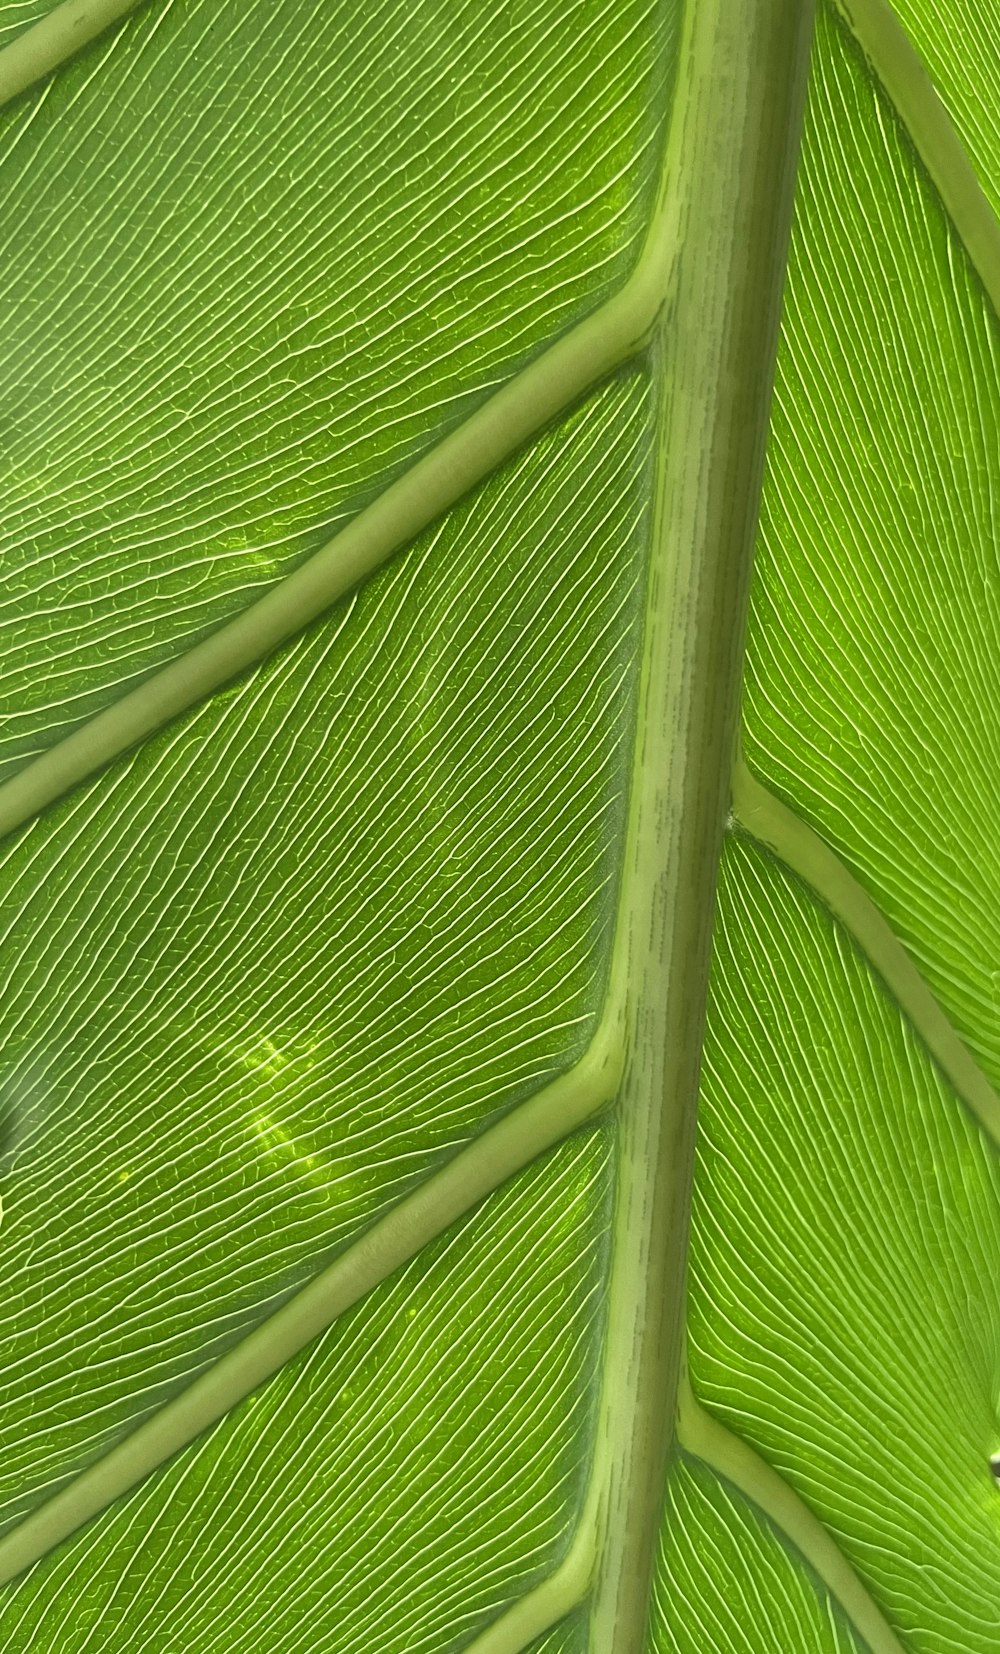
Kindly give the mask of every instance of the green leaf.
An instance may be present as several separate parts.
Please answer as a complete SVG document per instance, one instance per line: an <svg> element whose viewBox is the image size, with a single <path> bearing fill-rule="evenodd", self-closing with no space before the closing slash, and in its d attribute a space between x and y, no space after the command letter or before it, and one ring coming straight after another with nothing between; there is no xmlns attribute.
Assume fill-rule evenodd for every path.
<svg viewBox="0 0 1000 1654"><path fill-rule="evenodd" d="M664 1541L652 1621L655 1646L674 1654L699 1654L706 1649L729 1654L751 1647L810 1650L820 1654L857 1654L861 1646L829 1596L746 1501L697 1462L679 1457L672 1468L664 1514Z"/></svg>
<svg viewBox="0 0 1000 1654"><path fill-rule="evenodd" d="M378 0L70 0L56 7L0 0L2 683L0 706L0 1269L5 1360L0 1390L0 1631L12 1654L252 1654L990 1654L1000 1639L1000 1315L1000 933L1000 651L997 82L990 1L780 0Z"/></svg>

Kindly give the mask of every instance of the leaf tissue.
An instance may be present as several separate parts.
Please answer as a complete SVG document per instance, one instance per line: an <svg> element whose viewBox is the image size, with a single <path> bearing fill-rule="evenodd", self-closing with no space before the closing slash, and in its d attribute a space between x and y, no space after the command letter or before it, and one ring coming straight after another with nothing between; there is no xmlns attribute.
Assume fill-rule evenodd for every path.
<svg viewBox="0 0 1000 1654"><path fill-rule="evenodd" d="M0 1646L18 1654L992 1654L1000 1644L1000 763L1000 15L988 0L153 0L0 0L0 1198Z"/></svg>

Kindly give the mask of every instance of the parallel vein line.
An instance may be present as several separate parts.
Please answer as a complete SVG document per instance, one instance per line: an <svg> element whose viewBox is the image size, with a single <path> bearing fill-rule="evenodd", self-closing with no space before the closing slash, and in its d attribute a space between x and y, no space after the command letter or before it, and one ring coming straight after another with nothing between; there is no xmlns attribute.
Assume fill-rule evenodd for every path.
<svg viewBox="0 0 1000 1654"><path fill-rule="evenodd" d="M566 1555L555 1569L536 1586L514 1601L497 1619L465 1646L463 1654L521 1654L538 1638L584 1602L591 1588L598 1550L600 1525L594 1500L590 1500L581 1517Z"/></svg>
<svg viewBox="0 0 1000 1654"><path fill-rule="evenodd" d="M830 1531L816 1517L792 1486L744 1440L708 1413L697 1400L686 1378L679 1390L678 1443L683 1450L696 1457L758 1507L799 1552L827 1588L873 1654L905 1654L905 1649Z"/></svg>
<svg viewBox="0 0 1000 1654"><path fill-rule="evenodd" d="M960 137L922 61L887 0L834 0L835 6L857 40L897 112L935 186L996 313L1000 318L1000 224Z"/></svg>
<svg viewBox="0 0 1000 1654"><path fill-rule="evenodd" d="M1000 1148L1000 1099L888 922L848 868L820 836L753 776L741 756L734 767L732 805L737 825L770 850L813 890L848 930L887 987L945 1075L996 1147Z"/></svg>

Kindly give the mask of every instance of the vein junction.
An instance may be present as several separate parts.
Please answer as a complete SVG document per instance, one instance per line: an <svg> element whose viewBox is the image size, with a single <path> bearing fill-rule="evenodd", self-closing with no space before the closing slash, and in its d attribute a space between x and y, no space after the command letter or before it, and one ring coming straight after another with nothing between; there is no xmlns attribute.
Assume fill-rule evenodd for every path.
<svg viewBox="0 0 1000 1654"><path fill-rule="evenodd" d="M679 1392L678 1445L696 1457L755 1504L791 1542L829 1590L873 1654L904 1654L903 1646L829 1530L815 1516L798 1494L749 1444L709 1414L696 1399L686 1376Z"/></svg>
<svg viewBox="0 0 1000 1654"><path fill-rule="evenodd" d="M849 931L951 1083L996 1148L1000 1148L1000 1099L888 922L848 868L820 836L754 777L741 756L735 765L733 780L733 812L738 825L773 853L812 890Z"/></svg>
<svg viewBox="0 0 1000 1654"><path fill-rule="evenodd" d="M666 291L673 241L670 211L661 205L633 274L615 294L527 365L458 427L447 435L305 563L209 637L191 648L50 748L0 786L0 836L17 829L72 788L289 640L378 568L591 387L635 356L648 340Z"/></svg>
<svg viewBox="0 0 1000 1654"><path fill-rule="evenodd" d="M505 1181L613 1101L619 1087L623 1061L623 1024L620 1004L611 993L592 1043L577 1064L492 1126L364 1232L325 1269L186 1388L0 1539L0 1585L11 1580L221 1418L329 1326L337 1317ZM499 1644L487 1654L502 1654Z"/></svg>

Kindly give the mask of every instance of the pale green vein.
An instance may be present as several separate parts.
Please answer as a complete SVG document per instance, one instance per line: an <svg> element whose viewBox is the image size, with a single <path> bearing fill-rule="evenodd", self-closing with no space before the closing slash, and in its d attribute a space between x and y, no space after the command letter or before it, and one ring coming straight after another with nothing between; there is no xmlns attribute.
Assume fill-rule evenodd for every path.
<svg viewBox="0 0 1000 1654"><path fill-rule="evenodd" d="M885 918L839 857L814 830L758 781L739 756L733 774L733 812L739 826L774 853L813 890L852 935L960 1097L993 1142L1000 1148L1000 1099Z"/></svg>
<svg viewBox="0 0 1000 1654"><path fill-rule="evenodd" d="M464 1654L518 1654L584 1602L591 1585L595 1567L601 1526L595 1500L591 1499L578 1525L567 1554L550 1575L516 1601L465 1648Z"/></svg>
<svg viewBox="0 0 1000 1654"><path fill-rule="evenodd" d="M28 28L0 51L0 106L8 102L37 81L47 75L134 8L140 0L64 0L61 4Z"/></svg>
<svg viewBox="0 0 1000 1654"><path fill-rule="evenodd" d="M694 1395L686 1376L679 1390L678 1444L752 1501L794 1546L822 1581L873 1654L906 1654L900 1641L837 1542L790 1485L752 1447L705 1411Z"/></svg>
<svg viewBox="0 0 1000 1654"><path fill-rule="evenodd" d="M346 1253L184 1391L0 1540L0 1581L24 1569L219 1418L430 1238L616 1094L627 1047L632 1091L622 1159L632 1170L620 1196L603 1410L588 1505L601 1511L593 1648L623 1654L643 1645L683 1314L684 1236L714 885L727 791L730 731L735 718L744 589L753 537L794 149L810 17L798 0L756 0L737 18L724 0L697 8L684 121L643 254L621 291L544 353L407 473L314 558L239 618L30 766L0 791L3 825L9 830L78 779L297 630L450 504L577 395L645 343L681 269L689 275L657 350L670 353L674 392L666 408L667 442L658 480L657 557L652 571L633 789L607 1000L597 1036L578 1066L485 1134L360 1238ZM732 113L731 163L716 179L722 198L706 213L705 173L714 171L719 107ZM559 1583L511 1610L514 1627L562 1610ZM748 37L778 72L774 79L751 72ZM707 311L701 271L707 251L716 274ZM715 393L721 375L733 383L721 404ZM690 464L692 428L700 433L696 464ZM686 166L693 145L702 166Z"/></svg>
<svg viewBox="0 0 1000 1654"><path fill-rule="evenodd" d="M0 1539L0 1584L6 1583L53 1548L203 1432L295 1356L339 1316L497 1187L611 1102L617 1093L623 1065L623 1022L621 1002L612 983L600 1024L580 1062L489 1128L366 1231L337 1258L189 1386Z"/></svg>
<svg viewBox="0 0 1000 1654"><path fill-rule="evenodd" d="M996 313L1000 317L1000 225L950 117L917 52L887 0L833 0L836 7L855 36L894 105L934 183Z"/></svg>
<svg viewBox="0 0 1000 1654"><path fill-rule="evenodd" d="M492 471L522 443L647 343L670 289L676 243L675 203L662 186L637 266L618 292L549 347L417 462L312 558L240 615L31 763L0 789L0 832L11 832L74 785L293 636ZM617 1092L624 1059L625 1028L623 927L619 918L607 997L597 1033L579 1064L489 1130L384 1217L300 1292L185 1390L0 1540L0 1584L21 1572L210 1426L326 1328L336 1317L497 1186L605 1105ZM628 873L621 882L620 907L630 906Z"/></svg>
<svg viewBox="0 0 1000 1654"><path fill-rule="evenodd" d="M75 786L296 635L501 465L510 455L599 381L634 356L647 342L668 290L676 236L670 203L662 193L639 261L619 290L533 360L423 456L303 564L211 636L198 643L42 754L0 787L0 834L10 833Z"/></svg>

